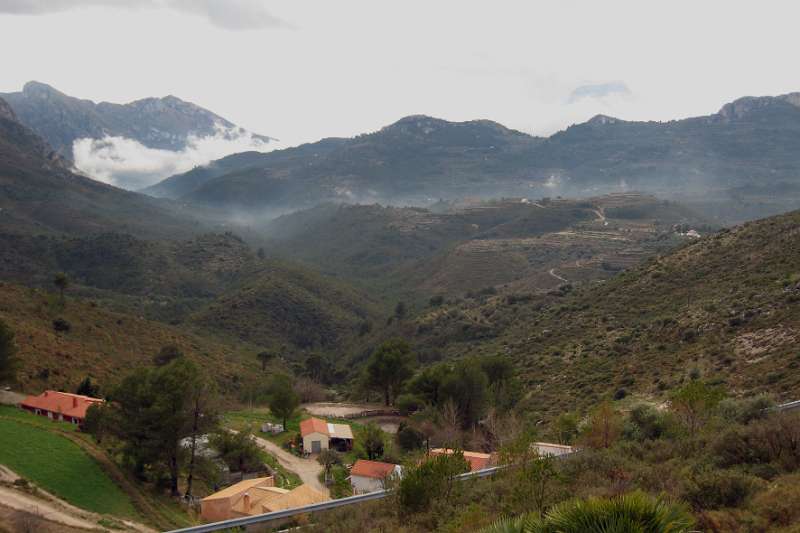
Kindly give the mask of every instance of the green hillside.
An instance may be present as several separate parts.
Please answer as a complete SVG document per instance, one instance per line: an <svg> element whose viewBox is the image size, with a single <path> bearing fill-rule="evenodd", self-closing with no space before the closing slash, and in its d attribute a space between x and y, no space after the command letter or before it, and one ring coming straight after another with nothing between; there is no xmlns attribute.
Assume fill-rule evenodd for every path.
<svg viewBox="0 0 800 533"><path fill-rule="evenodd" d="M787 400L800 398L800 374L794 370L800 363L797 345L800 317L800 211L739 226L690 243L604 281L574 288L566 283L549 292L475 296L423 314L415 322L417 341L421 346L437 346L452 356L474 353L508 353L514 358L528 385L527 410L552 416L567 410L589 407L602 399L633 393L656 399L691 376L701 376L725 384L733 392L766 392Z"/></svg>
<svg viewBox="0 0 800 533"><path fill-rule="evenodd" d="M46 429L29 423L26 417L20 417L18 411L2 408L0 412L0 464L6 465L18 474L57 496L78 507L98 513L140 520L129 498L108 476L92 458L73 442Z"/></svg>
<svg viewBox="0 0 800 533"><path fill-rule="evenodd" d="M356 339L363 324L371 323L382 316L380 307L364 294L339 281L308 271L277 262L263 262L244 280L190 317L189 322L207 331L243 340L257 345L292 351L298 350L319 349L338 354Z"/></svg>

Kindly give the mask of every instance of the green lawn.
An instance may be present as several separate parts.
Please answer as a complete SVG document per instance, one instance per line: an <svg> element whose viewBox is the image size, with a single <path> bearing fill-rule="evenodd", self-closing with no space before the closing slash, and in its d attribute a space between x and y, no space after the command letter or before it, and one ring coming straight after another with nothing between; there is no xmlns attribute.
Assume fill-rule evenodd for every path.
<svg viewBox="0 0 800 533"><path fill-rule="evenodd" d="M100 513L135 519L140 519L131 502L121 489L104 473L98 464L75 443L46 429L46 424L54 424L47 420L15 410L2 409L0 417L0 463L46 490L81 508Z"/></svg>

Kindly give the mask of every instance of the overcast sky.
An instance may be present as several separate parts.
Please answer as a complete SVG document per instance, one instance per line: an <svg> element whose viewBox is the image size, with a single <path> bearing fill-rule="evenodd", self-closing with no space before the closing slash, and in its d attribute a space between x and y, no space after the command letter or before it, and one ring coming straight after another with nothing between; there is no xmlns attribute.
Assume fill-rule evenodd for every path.
<svg viewBox="0 0 800 533"><path fill-rule="evenodd" d="M487 118L527 132L546 134L601 112L625 119L666 119L711 113L738 96L776 94L800 90L800 69L796 68L800 38L796 27L800 9L797 2L675 1L495 1L441 0L413 1L127 0L0 0L0 92L19 90L28 79L46 82L69 94L98 101L124 102L143 97L173 94L207 108L251 130L280 139L284 145L373 131L408 114L427 114L451 120Z"/></svg>

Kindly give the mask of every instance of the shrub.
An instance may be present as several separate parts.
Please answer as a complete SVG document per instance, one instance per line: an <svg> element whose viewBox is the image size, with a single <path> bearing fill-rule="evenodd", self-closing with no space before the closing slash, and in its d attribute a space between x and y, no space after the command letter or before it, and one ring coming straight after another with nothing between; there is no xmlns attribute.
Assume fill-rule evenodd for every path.
<svg viewBox="0 0 800 533"><path fill-rule="evenodd" d="M796 475L784 479L767 489L754 496L751 507L754 512L768 521L771 527L783 527L792 525L800 522L800 476Z"/></svg>
<svg viewBox="0 0 800 533"><path fill-rule="evenodd" d="M695 522L689 511L682 505L652 498L639 491L612 498L590 498L586 500L572 500L556 505L541 519L533 515L529 515L502 521L482 531L485 533L557 533L614 532L662 532L681 533L691 531Z"/></svg>
<svg viewBox="0 0 800 533"><path fill-rule="evenodd" d="M62 318L58 318L52 321L53 328L57 332L63 332L65 333L70 331L71 327L69 322Z"/></svg>
<svg viewBox="0 0 800 533"><path fill-rule="evenodd" d="M421 432L410 426L402 423L399 429L398 428L397 439L398 443L403 450L409 451L421 448L423 445L425 438Z"/></svg>
<svg viewBox="0 0 800 533"><path fill-rule="evenodd" d="M444 296L442 295L436 295L432 297L431 297L429 301L429 305L432 307L436 307L441 306L444 302Z"/></svg>
<svg viewBox="0 0 800 533"><path fill-rule="evenodd" d="M424 405L424 401L416 395L406 393L398 396L395 401L395 407L399 410L402 415L407 416L421 409Z"/></svg>
<svg viewBox="0 0 800 533"><path fill-rule="evenodd" d="M417 466L407 468L399 484L398 493L398 501L402 512L419 512L428 509L433 502L440 500L446 500L451 493L456 475L469 471L469 465L460 451L450 455L441 455L429 458Z"/></svg>
<svg viewBox="0 0 800 533"><path fill-rule="evenodd" d="M669 415L649 405L641 404L632 408L623 427L623 437L629 440L652 440L661 438L667 433L670 423Z"/></svg>
<svg viewBox="0 0 800 533"><path fill-rule="evenodd" d="M759 480L751 476L735 470L718 470L704 469L688 476L682 488L682 497L696 509L715 509L723 507L735 507L741 504L757 487Z"/></svg>

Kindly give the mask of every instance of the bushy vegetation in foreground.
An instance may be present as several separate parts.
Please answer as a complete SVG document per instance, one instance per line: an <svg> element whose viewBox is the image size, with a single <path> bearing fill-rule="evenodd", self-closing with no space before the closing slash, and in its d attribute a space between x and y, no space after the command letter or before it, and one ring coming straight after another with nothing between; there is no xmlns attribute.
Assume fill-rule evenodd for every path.
<svg viewBox="0 0 800 533"><path fill-rule="evenodd" d="M529 523L537 526L530 531L551 531L558 519L573 520L592 509L611 520L626 501L641 512L633 518L660 517L674 526L638 529L632 526L618 531L683 531L691 526L702 531L737 532L788 531L800 521L800 413L774 411L766 398L724 399L722 389L697 380L671 392L668 407L637 403L622 411L618 403L604 403L583 419L567 415L544 430L532 431L520 420L510 417L497 426L500 462L512 465L491 478L448 484L422 477L439 475L442 469L425 468L409 461L404 483L414 483L425 495L425 505L408 498L402 483L395 498L316 517L328 531L478 531L506 518L533 516L513 523ZM557 438L578 445L579 452L560 459L544 458L531 451L531 443L538 439ZM619 529L578 529L582 531L615 531Z"/></svg>

